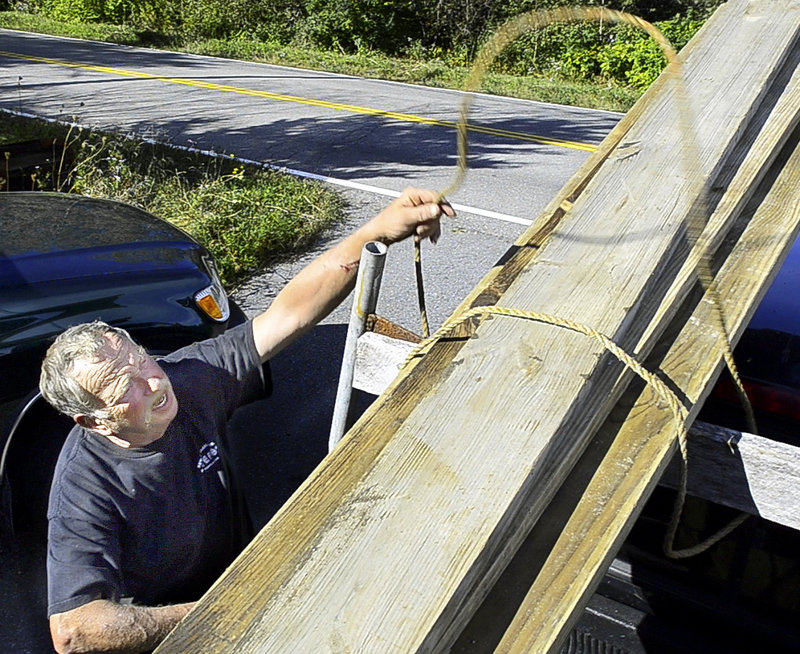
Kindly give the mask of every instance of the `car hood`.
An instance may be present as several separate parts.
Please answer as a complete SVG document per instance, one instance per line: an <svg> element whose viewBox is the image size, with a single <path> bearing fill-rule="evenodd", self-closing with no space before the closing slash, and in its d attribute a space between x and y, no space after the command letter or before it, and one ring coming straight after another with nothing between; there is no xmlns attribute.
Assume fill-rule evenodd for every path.
<svg viewBox="0 0 800 654"><path fill-rule="evenodd" d="M103 289L118 289L109 295L111 301L129 286L128 279L137 286L152 284L170 284L189 296L208 283L202 258L205 250L185 233L135 207L105 200L50 193L0 193L0 232L3 236L0 246L0 323L9 316L24 315L34 308L41 313L52 301L63 307L65 298L73 304L84 298L103 297ZM0 325L0 343L9 336L8 325Z"/></svg>
<svg viewBox="0 0 800 654"><path fill-rule="evenodd" d="M15 383L6 385L0 395L16 395L17 387L35 385L41 354L56 335L71 325L100 318L129 330L136 338L142 330L169 326L160 345L165 349L188 340L186 333L196 332L198 323L204 322L190 300L196 292L208 286L210 279L203 261L206 251L183 232L134 207L100 200L54 194L0 193L0 321L0 355L6 373L15 370Z"/></svg>
<svg viewBox="0 0 800 654"><path fill-rule="evenodd" d="M105 200L68 194L48 193L2 193L0 197L0 221L3 237L1 246L3 255L10 258L19 256L85 249L90 247L114 249L119 246L139 242L150 243L191 240L184 232L133 206Z"/></svg>

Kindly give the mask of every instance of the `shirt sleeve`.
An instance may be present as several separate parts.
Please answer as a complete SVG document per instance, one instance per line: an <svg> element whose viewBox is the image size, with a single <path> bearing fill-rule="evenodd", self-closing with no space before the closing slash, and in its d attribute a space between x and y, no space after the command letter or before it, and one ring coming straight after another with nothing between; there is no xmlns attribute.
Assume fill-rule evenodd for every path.
<svg viewBox="0 0 800 654"><path fill-rule="evenodd" d="M271 377L268 363L262 364L254 342L252 320L229 330L214 338L199 342L180 349L164 358L165 362L176 362L186 359L198 360L226 371L238 380L239 386L237 405L245 404L270 394L271 390Z"/></svg>
<svg viewBox="0 0 800 654"><path fill-rule="evenodd" d="M49 526L47 560L48 616L68 611L100 598L118 602L123 600L118 561L119 553L118 539L113 528L74 518L67 519L58 517L50 519Z"/></svg>

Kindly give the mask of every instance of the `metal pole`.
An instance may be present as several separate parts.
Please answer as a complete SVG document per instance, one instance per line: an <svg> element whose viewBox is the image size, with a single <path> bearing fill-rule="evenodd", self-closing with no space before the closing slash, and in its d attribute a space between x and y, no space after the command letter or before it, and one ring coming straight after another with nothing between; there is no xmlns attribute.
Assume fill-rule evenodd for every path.
<svg viewBox="0 0 800 654"><path fill-rule="evenodd" d="M329 452L333 450L344 434L350 404L358 338L363 334L367 315L375 311L381 282L387 248L385 244L372 240L363 246L361 257L344 351L329 439Z"/></svg>

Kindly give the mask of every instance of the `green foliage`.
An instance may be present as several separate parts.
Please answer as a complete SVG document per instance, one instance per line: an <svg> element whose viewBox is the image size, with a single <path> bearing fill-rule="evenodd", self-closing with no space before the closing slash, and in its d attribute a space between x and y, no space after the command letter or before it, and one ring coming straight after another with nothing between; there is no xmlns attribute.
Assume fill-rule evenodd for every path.
<svg viewBox="0 0 800 654"><path fill-rule="evenodd" d="M264 2L260 0L184 0L179 4L181 30L187 36L193 38L213 38L218 39L245 36L262 40L284 42L290 39L293 32L293 28L303 16L302 6L291 0L275 0L271 2Z"/></svg>
<svg viewBox="0 0 800 654"><path fill-rule="evenodd" d="M90 39L114 43L132 45L154 45L153 39L143 39L143 33L128 25L119 26L106 23L82 23L58 21L38 13L0 12L0 26L9 29L86 39Z"/></svg>
<svg viewBox="0 0 800 654"><path fill-rule="evenodd" d="M551 24L525 34L509 46L498 61L498 67L507 72L520 75L536 73L572 80L611 80L643 91L655 79L664 67L666 60L658 44L644 31L627 24L588 22ZM704 23L705 14L690 9L687 14L656 22L655 26L661 30L676 50L680 50Z"/></svg>
<svg viewBox="0 0 800 654"><path fill-rule="evenodd" d="M159 35L125 26L98 23L88 24L62 23L36 14L0 13L0 27L141 46L168 47L173 50L282 65L445 88L462 88L471 60L461 59L461 54L441 49L416 48L407 56L397 57L374 51L346 54L304 45L267 42L244 35L226 39L194 39L183 42L176 37L162 39ZM496 69L489 72L482 82L482 90L493 94L615 111L626 111L638 98L641 92L611 82L590 80L567 80L560 76L537 74L509 74Z"/></svg>
<svg viewBox="0 0 800 654"><path fill-rule="evenodd" d="M101 20L103 13L103 4L102 0L42 0L41 5L42 11L48 16L58 20L81 22L93 22Z"/></svg>
<svg viewBox="0 0 800 654"><path fill-rule="evenodd" d="M406 44L409 34L413 34L417 28L414 3L410 0L306 0L304 7L305 18L298 26L295 38L301 42L307 41L315 45L350 53L372 50L390 53L396 52Z"/></svg>
<svg viewBox="0 0 800 654"><path fill-rule="evenodd" d="M618 37L601 52L599 60L602 75L644 90L653 82L663 69L666 63L666 59L659 45L642 31L631 27L620 28ZM677 17L656 24L675 49L680 50L702 26L703 21L697 19L691 14L685 17Z"/></svg>
<svg viewBox="0 0 800 654"><path fill-rule="evenodd" d="M102 22L120 25L129 24L148 29L163 30L174 29L176 21L175 5L164 0L32 0L31 4L49 18L68 22L91 23Z"/></svg>
<svg viewBox="0 0 800 654"><path fill-rule="evenodd" d="M161 196L156 198L156 207L164 217L179 213L180 225L208 247L217 258L222 278L228 280L237 279L278 255L299 251L330 223L329 216L338 213L340 207L332 194L323 193L319 187L292 179L285 175L267 172L254 175L245 172L243 168L235 168L228 173L193 186L190 192L181 193L181 182L175 178L169 197L180 196L180 202L171 201L160 206Z"/></svg>

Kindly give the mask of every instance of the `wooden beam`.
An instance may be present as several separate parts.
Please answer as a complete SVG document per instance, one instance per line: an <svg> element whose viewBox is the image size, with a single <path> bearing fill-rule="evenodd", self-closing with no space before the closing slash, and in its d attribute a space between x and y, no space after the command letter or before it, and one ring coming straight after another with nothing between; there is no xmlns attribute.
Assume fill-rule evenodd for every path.
<svg viewBox="0 0 800 654"><path fill-rule="evenodd" d="M800 529L800 448L757 435L725 429L718 426L696 422L690 431L688 454L688 493L695 496L757 516L794 529ZM659 483L676 488L679 478L680 457L674 457Z"/></svg>
<svg viewBox="0 0 800 654"><path fill-rule="evenodd" d="M663 470L675 451L676 428L672 416L655 400L649 388L644 390L622 425L606 424L605 429L618 432L564 529L496 651L500 653L557 652L572 627L579 608L588 600ZM780 172L718 276L720 298L734 338L743 329L779 264L800 230L800 135L795 131L790 146L790 156L778 162ZM722 355L718 333L709 328L712 305L705 302L699 305L661 364L662 371L691 405L688 422L692 421L710 386L722 367Z"/></svg>
<svg viewBox="0 0 800 654"><path fill-rule="evenodd" d="M456 637L625 388L629 377L599 346L581 336L539 324L495 318L469 327L470 340L446 339L423 358L376 403L164 643L157 652L348 651L413 652L445 650ZM744 0L732 0L706 25L685 64L686 83L700 127L700 168L676 172L682 149L670 85L658 83L635 120L627 121L623 138L602 151L605 158L571 186L571 201L536 223L528 238L538 252L531 262L513 258L515 275L494 275L503 305L558 315L591 325L626 348L647 354L669 322L674 308L660 305L687 255L683 240L684 218L701 197L703 182L718 183L740 142L749 143L748 128L761 114L765 88L772 84L794 43L798 22L786 19L785 2L757 12ZM733 56L740 43L748 43L748 57Z"/></svg>
<svg viewBox="0 0 800 654"><path fill-rule="evenodd" d="M353 381L353 387L378 396L383 393L397 376L404 362L415 346L411 343L372 332L365 332L357 341L356 363Z"/></svg>

